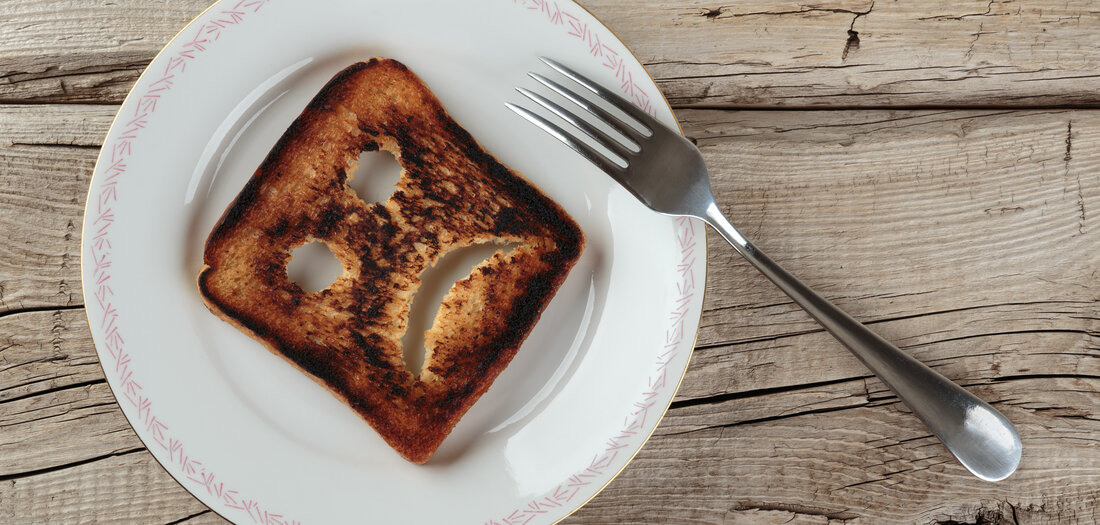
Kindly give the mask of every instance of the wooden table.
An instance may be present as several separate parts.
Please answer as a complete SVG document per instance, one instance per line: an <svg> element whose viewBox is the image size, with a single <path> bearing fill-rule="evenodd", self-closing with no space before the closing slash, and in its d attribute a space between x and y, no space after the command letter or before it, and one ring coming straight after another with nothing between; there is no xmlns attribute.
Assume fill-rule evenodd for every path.
<svg viewBox="0 0 1100 525"><path fill-rule="evenodd" d="M696 351L677 398L652 439L615 482L565 523L788 523L795 524L968 523L1100 523L1100 113L1090 109L1100 103L1100 12L1087 0L969 0L947 1L831 0L810 4L781 0L751 0L726 5L688 0L586 0L583 4L612 27L646 64L706 157L723 211L777 261L899 346L992 403L1017 423L1025 445L1023 464L1011 479L993 485L970 476L886 388L776 289L711 235L706 301ZM148 454L125 421L101 374L83 310L78 257L85 195L98 150L114 114L136 77L168 39L207 6L207 1L2 0L0 4L0 523L222 523L221 519L177 485Z"/></svg>

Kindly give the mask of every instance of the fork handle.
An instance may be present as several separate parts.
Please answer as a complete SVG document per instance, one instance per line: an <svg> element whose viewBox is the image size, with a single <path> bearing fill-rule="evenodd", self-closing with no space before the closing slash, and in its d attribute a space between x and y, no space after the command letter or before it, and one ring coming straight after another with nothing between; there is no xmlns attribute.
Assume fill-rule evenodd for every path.
<svg viewBox="0 0 1100 525"><path fill-rule="evenodd" d="M1022 449L1020 438L1014 426L999 412L967 391L882 338L819 295L780 266L746 239L723 215L715 203L707 208L706 221L722 235L740 254L788 295L854 354L904 402L969 470L979 477L991 481L1003 479L1012 473L1019 463Z"/></svg>

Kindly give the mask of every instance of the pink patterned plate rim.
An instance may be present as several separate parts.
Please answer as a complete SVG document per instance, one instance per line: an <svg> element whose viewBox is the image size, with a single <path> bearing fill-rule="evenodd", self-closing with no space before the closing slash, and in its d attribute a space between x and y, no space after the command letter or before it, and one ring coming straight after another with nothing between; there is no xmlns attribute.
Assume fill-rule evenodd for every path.
<svg viewBox="0 0 1100 525"><path fill-rule="evenodd" d="M129 422L154 456L181 485L221 515L234 522L283 525L332 522L533 524L556 522L583 505L615 477L647 440L671 401L687 367L699 321L705 277L705 234L700 222L655 215L565 147L510 113L503 102L518 102L515 85L533 86L525 73L540 66L535 56L549 55L620 91L656 117L675 126L672 112L640 64L607 28L571 0L425 1L415 6L378 0L328 0L306 4L284 0L222 0L200 15L167 45L138 80L112 125L93 175L85 217L81 264L92 334L107 380ZM578 220L588 239L588 248L511 364L461 422L428 465L416 466L401 460L365 423L313 381L204 309L195 286L205 236L281 133L324 82L344 66L375 56L398 58L424 79L452 114L486 149L533 181Z"/></svg>

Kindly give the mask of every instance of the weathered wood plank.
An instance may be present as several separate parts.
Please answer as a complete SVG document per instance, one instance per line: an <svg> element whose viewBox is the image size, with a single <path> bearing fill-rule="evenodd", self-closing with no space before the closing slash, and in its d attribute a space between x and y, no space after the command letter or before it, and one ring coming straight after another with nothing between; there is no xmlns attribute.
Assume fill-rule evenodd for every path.
<svg viewBox="0 0 1100 525"><path fill-rule="evenodd" d="M812 520L821 516L859 523L926 523L938 520L972 520L979 513L1026 512L1030 523L1070 523L1073 515L1087 524L1100 493L1100 460L1095 454L1100 421L1100 379L1034 378L998 382L992 395L1006 400L999 405L1019 425L1029 452L1022 470L1007 482L991 485L972 478L944 454L942 446L896 402L867 401L862 380L806 389L789 397L770 395L674 408L666 417L659 432L619 480L571 519L575 523L626 523L675 521L679 523L756 523L767 518ZM90 465L128 469L129 475L116 478L98 474L92 491L47 508L57 517L89 504L99 520L120 518L111 512L118 499L130 497L134 479L164 475L154 462L124 467L111 464L119 456L109 455L94 462L19 478L8 495L34 502L48 487L65 482L42 482L62 476L71 484ZM145 500L149 508L123 507L123 512L184 513L194 509L182 489L173 484L164 484L162 497L171 501ZM820 399L852 399L850 406L821 407ZM44 507L32 505L14 516L35 518ZM738 420L747 413L762 416L747 422ZM217 523L216 516L203 516L204 522ZM84 427L74 422L74 434Z"/></svg>
<svg viewBox="0 0 1100 525"><path fill-rule="evenodd" d="M106 382L60 389L0 404L3 408L0 418L0 476L12 476L57 468L128 451L145 449L143 445L130 428Z"/></svg>
<svg viewBox="0 0 1100 525"><path fill-rule="evenodd" d="M1007 482L991 486L973 479L945 455L941 445L896 402L871 397L863 380L674 408L665 418L658 433L618 481L577 515L573 522L630 523L673 520L685 523L717 523L735 519L791 518L793 514L820 515L862 523L904 522L920 509L921 523L996 512L1001 501L1027 511L1036 523L1064 523L1073 511L1083 520L1096 502L1100 470L1095 452L1100 423L1100 379L1026 378L999 382L984 395L1005 400L1000 405L1020 427L1029 451L1023 470ZM72 507L93 503L97 513L117 502L102 494L126 496L134 477L97 478L95 489ZM51 480L62 470L24 476L12 489L40 491L42 475ZM189 500L177 495L171 504L149 500L161 512L191 512ZM85 436L87 422L72 418L68 435ZM159 467L146 461L136 476L156 476ZM57 439L37 439L42 450L55 446ZM130 433L120 415L116 419L118 433ZM115 461L112 452L92 464ZM184 492L175 484L162 487L168 492ZM72 512L64 506L50 505L53 512ZM1046 493L1057 489L1057 501ZM27 494L10 492L17 500ZM754 487L766 482L771 490ZM83 463L63 471L85 468ZM1068 469L1064 477L1051 474ZM102 437L89 435L89 443ZM117 484L111 491L103 485ZM640 500L654 502L639 506Z"/></svg>
<svg viewBox="0 0 1100 525"><path fill-rule="evenodd" d="M715 2L651 0L627 3L610 0L597 0L584 3L604 19L644 62L675 106L953 106L1096 104L1100 52L1087 43L1100 25L1095 7L1087 1L941 0L918 2L893 2L866 0L833 0L811 4L781 0L758 0L725 4Z"/></svg>
<svg viewBox="0 0 1100 525"><path fill-rule="evenodd" d="M10 314L0 317L0 407L0 478L60 468L136 449L143 449L143 445L130 428L105 381L90 335L84 310L79 308L70 310L38 311Z"/></svg>
<svg viewBox="0 0 1100 525"><path fill-rule="evenodd" d="M140 449L61 470L47 472L32 476L6 479L0 483L0 521L8 523L138 524L175 524L200 525L226 523L211 512L200 502L191 496L166 473L147 451Z"/></svg>
<svg viewBox="0 0 1100 525"><path fill-rule="evenodd" d="M711 167L718 199L735 222L775 259L904 348L998 405L1021 427L1028 453L1023 468L1006 484L988 485L970 478L878 381L727 247L711 242L707 298L698 349L677 401L649 444L614 484L567 522L790 523L975 522L978 516L1017 516L1024 524L1096 521L1100 407L1100 298L1095 280L1100 224L1090 205L1100 196L1100 111L901 111L821 112L685 110L679 113L686 132L698 142ZM15 307L0 317L0 477L16 476L0 484L0 519L13 522L72 521L71 516L94 516L100 522L171 522L197 514L195 523L220 522L170 480L154 495L120 500L163 472L150 458L137 467L111 465L140 446L100 379L82 310L23 312ZM46 308L57 281L35 278L57 261L41 255L56 246L54 215L78 221L95 148L113 113L110 107L40 105L0 110L0 162L7 162L1 191L27 219L0 233L0 242L25 245L27 254L0 250L0 282L27 275L20 301ZM80 163L84 187L70 180L73 162ZM79 234L59 244L78 254Z"/></svg>
<svg viewBox="0 0 1100 525"><path fill-rule="evenodd" d="M861 407L815 412L748 424L729 422L743 408L753 412L754 399L728 401L720 407L689 407L670 411L661 427L682 428L711 420L713 425L655 436L612 485L576 514L577 523L783 523L843 523L847 524L914 523L1093 523L1100 517L1100 455L1096 455L1100 425L1100 379L1036 379L1001 380L985 393L1005 401L997 405L1018 424L1026 451L1021 469L1008 480L994 484L975 479L949 457L939 442L897 402L871 403ZM836 387L821 387L837 396L849 395L847 383Z"/></svg>
<svg viewBox="0 0 1100 525"><path fill-rule="evenodd" d="M103 373L92 343L84 309L39 311L0 316L0 404L55 390L87 385L104 381Z"/></svg>
<svg viewBox="0 0 1100 525"><path fill-rule="evenodd" d="M80 285L79 254L84 202L98 150L117 108L113 106L0 106L0 211L0 299L0 313L30 308L75 306L83 303Z"/></svg>
<svg viewBox="0 0 1100 525"><path fill-rule="evenodd" d="M5 2L0 5L0 103L49 102L120 103L140 73L162 47L191 20L210 5L210 0L197 0L151 3L138 0L99 2L76 0L49 0L32 2Z"/></svg>
<svg viewBox="0 0 1100 525"><path fill-rule="evenodd" d="M779 523L1017 523L1090 523L1097 520L1100 415L1100 291L1096 283L1100 219L1088 211L1100 195L1098 112L968 112L962 111L774 112L682 111L680 115L686 133L697 141L709 163L715 188L731 219L776 259L891 340L1002 409L1019 427L1027 450L1021 470L1006 482L989 485L970 476L884 386L724 245L710 244L707 302L697 350L678 399L650 443L614 484L577 514L578 522Z"/></svg>
<svg viewBox="0 0 1100 525"><path fill-rule="evenodd" d="M645 0L637 3L618 0L585 0L581 3L609 26L640 57L675 106L949 106L1096 105L1100 100L1100 50L1090 44L1100 27L1100 13L1086 0L986 0L907 2L832 0L811 4L782 0L755 0L726 5L698 0ZM35 2L8 2L0 6L0 102L122 102L132 82L166 42L209 5L209 0L192 0L152 5L135 0L101 3L84 0L52 0Z"/></svg>
<svg viewBox="0 0 1100 525"><path fill-rule="evenodd" d="M1100 291L1096 279L1100 248L1100 215L1089 211L1100 198L1100 111L1053 112L750 112L682 111L685 132L697 140L709 163L718 199L730 217L763 250L856 317L872 323L880 333L959 380L973 383L997 375L1042 374L1047 367L1080 367L1081 372L1099 376ZM703 398L714 393L779 387L803 381L810 368L818 381L836 380L865 373L857 360L831 357L844 351L808 317L716 239L712 239L707 299L694 365L680 395Z"/></svg>

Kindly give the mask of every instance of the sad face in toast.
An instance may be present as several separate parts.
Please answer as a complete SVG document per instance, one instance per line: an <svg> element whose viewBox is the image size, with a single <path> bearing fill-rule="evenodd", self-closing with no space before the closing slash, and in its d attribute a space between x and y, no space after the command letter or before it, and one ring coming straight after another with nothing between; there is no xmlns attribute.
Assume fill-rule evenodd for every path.
<svg viewBox="0 0 1100 525"><path fill-rule="evenodd" d="M204 266L197 283L209 310L253 337L322 384L368 422L401 455L414 463L425 463L464 414L508 364L581 253L585 238L576 223L556 204L528 182L493 158L450 116L420 79L397 61L376 59L353 65L334 76L284 134L212 231L204 249ZM422 272L452 250L483 243L507 243L515 248L498 251L452 287L424 339L429 354L418 377L406 369L401 342ZM397 156L404 172L390 200L368 205L346 184L360 153L381 148ZM293 249L313 241L325 242L340 261L344 272L330 287L309 293L288 279L286 267Z"/></svg>

